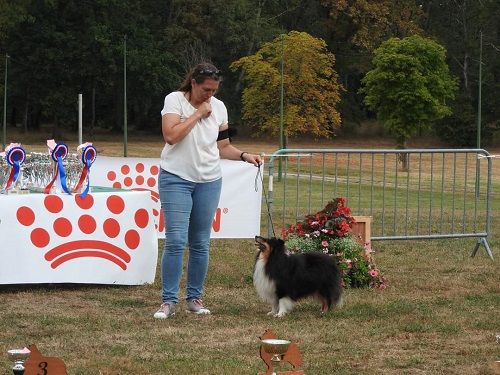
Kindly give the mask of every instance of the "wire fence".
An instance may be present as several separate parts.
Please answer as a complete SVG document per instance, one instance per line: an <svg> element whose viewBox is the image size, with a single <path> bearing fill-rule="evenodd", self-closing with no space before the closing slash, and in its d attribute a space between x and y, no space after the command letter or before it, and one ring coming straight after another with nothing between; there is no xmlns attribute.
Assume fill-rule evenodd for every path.
<svg viewBox="0 0 500 375"><path fill-rule="evenodd" d="M493 258L488 240L491 230L492 158L487 151L480 149L411 149L400 150L380 149L281 149L270 155L269 167L267 200L268 210L268 231L271 236L275 225L284 228L323 208L328 202L338 197L345 197L354 215L371 216L371 241L473 237L478 240L471 256L475 255L480 245L484 245L488 255Z"/></svg>

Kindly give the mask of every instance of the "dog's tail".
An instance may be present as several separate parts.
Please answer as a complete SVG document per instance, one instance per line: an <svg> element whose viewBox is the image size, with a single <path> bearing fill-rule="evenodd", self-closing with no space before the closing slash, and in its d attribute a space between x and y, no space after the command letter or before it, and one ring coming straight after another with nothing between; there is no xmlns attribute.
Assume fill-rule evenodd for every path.
<svg viewBox="0 0 500 375"><path fill-rule="evenodd" d="M325 313L331 309L332 305L337 308L343 307L343 290L339 283L338 287L329 288L319 293L319 295L323 303L322 308L322 312Z"/></svg>
<svg viewBox="0 0 500 375"><path fill-rule="evenodd" d="M330 304L336 307L336 308L340 308L342 307L344 303L343 296L343 288L341 284L340 275L339 276L339 280L335 283L334 287L330 289L330 296L329 300Z"/></svg>

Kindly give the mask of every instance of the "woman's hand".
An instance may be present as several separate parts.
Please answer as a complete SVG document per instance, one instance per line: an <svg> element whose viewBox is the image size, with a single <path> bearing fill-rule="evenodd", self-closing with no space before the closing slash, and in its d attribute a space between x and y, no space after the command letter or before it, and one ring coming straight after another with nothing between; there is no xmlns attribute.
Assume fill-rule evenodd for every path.
<svg viewBox="0 0 500 375"><path fill-rule="evenodd" d="M243 154L242 152L241 158L243 161L254 164L257 167L261 165L262 163L262 159L260 155L256 154L252 154L245 152Z"/></svg>
<svg viewBox="0 0 500 375"><path fill-rule="evenodd" d="M208 102L203 102L198 106L197 110L200 114L201 118L207 118L211 115L212 111L211 104Z"/></svg>

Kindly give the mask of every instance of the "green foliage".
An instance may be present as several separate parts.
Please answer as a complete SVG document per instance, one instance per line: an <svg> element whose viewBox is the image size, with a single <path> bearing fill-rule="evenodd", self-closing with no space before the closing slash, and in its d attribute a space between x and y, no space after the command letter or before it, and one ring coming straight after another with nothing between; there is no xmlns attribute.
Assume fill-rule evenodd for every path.
<svg viewBox="0 0 500 375"><path fill-rule="evenodd" d="M420 130L429 129L434 122L452 113L445 101L454 97L457 86L456 81L450 76L448 67L445 60L445 49L434 41L417 36L412 36L403 39L391 38L375 50L373 62L374 68L366 74L362 81L364 86L360 91L365 95L365 103L372 110L376 112L378 118L401 145Z"/></svg>
<svg viewBox="0 0 500 375"><path fill-rule="evenodd" d="M375 266L371 266L365 254L365 248L350 236L346 237L336 238L329 241L329 251L336 255L341 269L344 276L344 284L349 287L364 287L369 286L372 279L369 272Z"/></svg>
<svg viewBox="0 0 500 375"><path fill-rule="evenodd" d="M473 107L469 98L460 95L452 104L453 114L450 116L437 122L436 127L437 136L443 141L455 147L477 147L477 109ZM483 117L481 128L481 147L490 145L493 138L494 132L500 129L500 120L496 122L486 122Z"/></svg>
<svg viewBox="0 0 500 375"><path fill-rule="evenodd" d="M358 0L345 1L333 0L321 0L325 7L329 10L332 21L332 31L338 35L344 33L344 37L348 37L353 46L371 51L383 41L392 36L398 36L398 37L417 34L422 32L418 23L422 16L422 10L414 0L380 0L376 1Z"/></svg>
<svg viewBox="0 0 500 375"><path fill-rule="evenodd" d="M132 0L128 1L108 0L83 1L69 0L13 0L0 2L0 69L2 74L5 54L9 54L7 116L8 123L27 123L27 129L38 127L42 123L55 123L64 130L76 127L76 94L83 93L84 130L95 116L96 125L119 130L123 123L123 37L127 35L127 101L129 126L157 132L162 99L166 93L178 87L187 69L202 59L212 60L225 74L218 96L228 106L230 122L240 124L241 96L245 77L248 91L247 105L253 113L243 113L245 123L276 134L279 123L281 37L273 39L282 32L285 40L285 129L288 135L309 133L321 137L331 135L340 122L362 122L367 115L359 89L361 79L370 68L374 48L390 37L404 38L410 35L428 35L446 47L451 73L460 78L460 90L470 108L477 110L479 54L479 30L483 36L482 64L483 72L482 108L484 140L498 126L500 115L497 96L499 86L498 25L500 2L495 0L446 2L399 0L323 0L317 1L283 0ZM269 70L259 68L263 83L252 92L249 88L250 69L230 70L228 65L244 56L252 56L266 41L274 45L273 60ZM323 62L315 58L316 52L325 53L335 51L334 72L330 77L340 98L329 98L330 88L318 84L329 80L324 71L310 69ZM456 120L461 123L468 143L475 143L475 136L462 112L457 110ZM311 38L292 39L290 30L300 30ZM415 124L416 129L425 129L423 124ZM316 41L321 41L323 46L315 46ZM448 98L440 98L440 105ZM3 93L3 79L0 88Z"/></svg>
<svg viewBox="0 0 500 375"><path fill-rule="evenodd" d="M477 139L477 115L469 100L462 96L461 96L452 104L453 111L452 115L439 121L436 126L437 132L437 136L442 140L455 147L472 147L476 145Z"/></svg>
<svg viewBox="0 0 500 375"><path fill-rule="evenodd" d="M0 42L4 40L10 31L19 23L29 18L33 18L29 14L28 8L30 0L4 1L0 1Z"/></svg>
<svg viewBox="0 0 500 375"><path fill-rule="evenodd" d="M334 69L335 56L327 50L326 44L323 40L315 38L304 32L291 31L276 38L271 42L266 43L253 55L244 57L230 64L233 70L244 69L246 87L243 91L243 118L248 123L256 127L260 131L279 135L280 118L281 65L283 61L284 113L283 127L285 135L290 136L298 134L312 134L319 137L330 136L340 124L340 115L336 109L342 88L338 81L337 73Z"/></svg>
<svg viewBox="0 0 500 375"><path fill-rule="evenodd" d="M17 108L18 113L27 108L29 121L39 111L44 121L49 122L62 129L76 127L76 100L78 92L84 96L84 122L90 121L91 111L95 110L97 119L116 129L122 127L123 101L124 39L127 35L127 70L128 106L138 126L144 125L140 121L151 112L154 106L155 118L166 89L175 87L180 81L178 70L171 53L167 52L162 36L158 31L162 24L162 18L150 10L157 9L152 2L134 1L123 2L106 0L93 2L55 1L32 2L29 12L37 16L24 18L9 30L9 34L5 42L12 61L9 67L10 83L9 92L10 106ZM97 103L90 102L94 92Z"/></svg>

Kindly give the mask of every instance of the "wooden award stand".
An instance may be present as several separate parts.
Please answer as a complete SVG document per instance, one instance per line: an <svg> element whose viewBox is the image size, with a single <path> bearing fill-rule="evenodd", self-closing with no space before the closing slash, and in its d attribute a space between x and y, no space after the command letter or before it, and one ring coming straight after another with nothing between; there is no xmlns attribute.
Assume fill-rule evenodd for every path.
<svg viewBox="0 0 500 375"><path fill-rule="evenodd" d="M31 352L29 357L24 364L25 368L24 375L36 375L40 374L49 375L67 375L66 365L60 358L52 357L46 357L41 354L36 345L32 344L28 348Z"/></svg>
<svg viewBox="0 0 500 375"><path fill-rule="evenodd" d="M279 375L304 375L304 372L300 368L303 362L301 356L298 346L292 342L283 356L282 362L286 362L292 366L292 370L288 371L277 371L276 373ZM265 363L267 367L267 371L263 372L259 372L258 375L271 375L273 372L273 365L271 359L272 355L268 353L264 350L263 345L260 345L260 357ZM271 330L267 329L262 336L258 337L262 340L269 339L276 339L277 337L275 333Z"/></svg>

